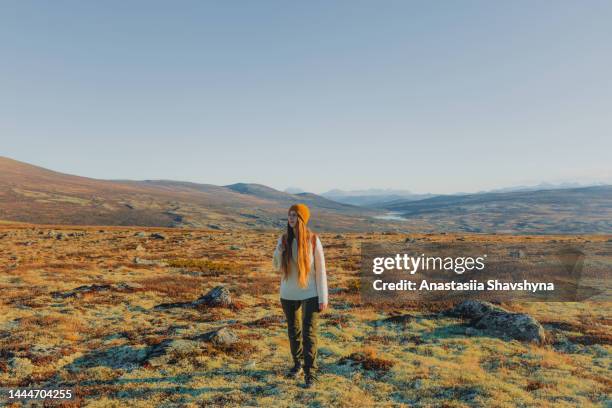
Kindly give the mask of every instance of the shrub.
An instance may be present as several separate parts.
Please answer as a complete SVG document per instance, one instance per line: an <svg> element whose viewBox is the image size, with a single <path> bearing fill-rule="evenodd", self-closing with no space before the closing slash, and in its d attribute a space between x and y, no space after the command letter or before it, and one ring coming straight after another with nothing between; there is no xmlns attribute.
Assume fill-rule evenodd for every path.
<svg viewBox="0 0 612 408"><path fill-rule="evenodd" d="M384 372L388 371L395 363L394 361L377 357L375 348L369 347L365 347L360 351L354 352L347 356L340 359L339 363L344 364L348 362L352 365L361 365L363 369Z"/></svg>
<svg viewBox="0 0 612 408"><path fill-rule="evenodd" d="M166 262L170 267L186 268L208 273L216 276L228 272L236 272L242 268L234 262L218 261L214 261L207 259L198 259L188 258L186 259L173 259Z"/></svg>

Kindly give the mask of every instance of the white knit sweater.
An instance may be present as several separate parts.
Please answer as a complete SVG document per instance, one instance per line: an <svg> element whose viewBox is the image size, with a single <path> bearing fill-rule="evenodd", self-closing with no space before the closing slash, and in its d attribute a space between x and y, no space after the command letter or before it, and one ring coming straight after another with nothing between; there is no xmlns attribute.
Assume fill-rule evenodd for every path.
<svg viewBox="0 0 612 408"><path fill-rule="evenodd" d="M322 244L317 235L315 249L314 260L312 256L312 246L308 245L311 252L311 266L308 275L308 285L304 288L299 286L297 280L298 275L297 260L297 240L293 238L292 245L292 259L290 262L289 275L286 281L281 274L280 297L289 300L302 300L313 297L318 296L320 303L328 303L328 288L324 254ZM277 244L273 257L273 266L276 271L281 271L282 255L282 235L278 240Z"/></svg>

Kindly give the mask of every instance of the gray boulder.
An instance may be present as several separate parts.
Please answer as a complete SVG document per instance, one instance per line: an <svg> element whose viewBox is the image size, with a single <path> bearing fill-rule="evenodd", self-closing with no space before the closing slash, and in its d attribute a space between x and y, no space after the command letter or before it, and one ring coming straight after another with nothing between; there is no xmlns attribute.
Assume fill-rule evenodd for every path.
<svg viewBox="0 0 612 408"><path fill-rule="evenodd" d="M157 367L167 365L170 358L174 356L178 356L187 355L191 353L197 353L199 350L199 343L193 340L185 339L167 339L160 343L150 347L147 352L146 359L153 367Z"/></svg>
<svg viewBox="0 0 612 408"><path fill-rule="evenodd" d="M234 332L226 328L222 328L217 330L211 331L198 336L198 340L209 342L217 346L230 346L238 341L238 336Z"/></svg>
<svg viewBox="0 0 612 408"><path fill-rule="evenodd" d="M528 314L493 311L486 314L474 324L475 328L495 333L521 341L542 344L545 340L545 331L538 321Z"/></svg>
<svg viewBox="0 0 612 408"><path fill-rule="evenodd" d="M220 285L215 287L211 290L205 295L192 302L194 306L198 306L202 305L214 307L221 306L226 307L232 305L232 300L230 292L225 286Z"/></svg>
<svg viewBox="0 0 612 408"><path fill-rule="evenodd" d="M469 325L477 329L485 331L491 334L526 342L531 342L539 344L543 344L546 340L545 331L539 322L530 315L522 313L514 313L492 304L488 302L472 300L467 300L457 305L446 314L461 318L470 319Z"/></svg>
<svg viewBox="0 0 612 408"><path fill-rule="evenodd" d="M183 308L195 308L204 306L209 307L228 307L232 305L232 300L230 292L226 287L219 285L212 289L208 293L193 301L189 302L166 303L155 306L154 309L160 310L180 307Z"/></svg>

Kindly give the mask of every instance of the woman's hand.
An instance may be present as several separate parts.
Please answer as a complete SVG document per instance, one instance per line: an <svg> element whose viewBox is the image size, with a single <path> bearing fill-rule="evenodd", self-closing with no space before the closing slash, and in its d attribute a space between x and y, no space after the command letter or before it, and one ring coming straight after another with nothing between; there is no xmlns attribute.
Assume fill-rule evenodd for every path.
<svg viewBox="0 0 612 408"><path fill-rule="evenodd" d="M319 311L321 312L327 309L328 305L327 303L319 303Z"/></svg>

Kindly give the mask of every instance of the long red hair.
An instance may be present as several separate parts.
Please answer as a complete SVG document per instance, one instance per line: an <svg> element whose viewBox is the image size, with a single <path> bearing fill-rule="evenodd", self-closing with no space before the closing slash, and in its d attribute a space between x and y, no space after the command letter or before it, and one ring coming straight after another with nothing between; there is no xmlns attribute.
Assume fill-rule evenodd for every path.
<svg viewBox="0 0 612 408"><path fill-rule="evenodd" d="M297 234L295 234L293 229L287 223L287 230L283 235L284 250L282 256L281 268L284 280L288 279L289 271L289 264L292 260L292 244L294 239L297 239L297 249L298 285L304 289L307 285L311 262L311 257L315 255L310 251L311 246L311 242L315 242L316 234L307 227L300 217L297 217L296 228Z"/></svg>

